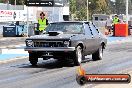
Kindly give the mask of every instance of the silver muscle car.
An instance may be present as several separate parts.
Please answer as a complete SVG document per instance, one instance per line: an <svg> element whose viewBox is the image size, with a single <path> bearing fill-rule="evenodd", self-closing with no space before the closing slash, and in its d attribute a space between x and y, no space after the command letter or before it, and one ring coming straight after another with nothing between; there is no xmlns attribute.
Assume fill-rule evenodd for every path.
<svg viewBox="0 0 132 88"><path fill-rule="evenodd" d="M94 61L102 59L103 54L103 50L104 50L107 43L107 40L105 36L99 32L99 29L91 22L55 22L51 23L47 26L45 34L32 36L31 37L26 39L26 44L25 51L28 51L29 53L29 60L32 65L37 65L38 59L38 58L42 58L45 60L51 58L53 58L63 61L67 59L71 59L74 63L74 65L79 65L84 59L85 61L85 56L88 55L92 54L92 58Z"/></svg>

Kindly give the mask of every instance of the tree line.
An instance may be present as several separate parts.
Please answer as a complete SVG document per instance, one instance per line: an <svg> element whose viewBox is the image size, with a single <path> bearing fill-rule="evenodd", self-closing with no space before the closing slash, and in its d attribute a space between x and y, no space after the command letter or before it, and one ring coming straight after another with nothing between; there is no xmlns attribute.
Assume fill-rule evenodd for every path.
<svg viewBox="0 0 132 88"><path fill-rule="evenodd" d="M88 5L89 19L92 19L92 14L108 14L106 15L113 14L125 14L126 12L126 0L114 0L116 1L112 0L88 0L89 1ZM70 15L72 19L85 20L86 20L87 16L87 0L74 0L70 0ZM132 14L132 0L129 0L129 13Z"/></svg>
<svg viewBox="0 0 132 88"><path fill-rule="evenodd" d="M126 0L88 0L89 1L88 5L89 19L92 19L92 14L109 14L107 15L112 14L125 14L125 10L126 6L125 4ZM86 20L87 16L87 0L73 0L69 0L70 12L70 18L75 19L82 20ZM15 0L0 0L0 3L8 3L13 5L15 4ZM24 4L26 0L16 0L16 4L19 5L24 5ZM132 0L129 0L129 11L132 11Z"/></svg>
<svg viewBox="0 0 132 88"><path fill-rule="evenodd" d="M15 5L15 0L0 0L0 3L8 3L12 5ZM19 5L24 5L24 4L26 0L16 0L16 4Z"/></svg>

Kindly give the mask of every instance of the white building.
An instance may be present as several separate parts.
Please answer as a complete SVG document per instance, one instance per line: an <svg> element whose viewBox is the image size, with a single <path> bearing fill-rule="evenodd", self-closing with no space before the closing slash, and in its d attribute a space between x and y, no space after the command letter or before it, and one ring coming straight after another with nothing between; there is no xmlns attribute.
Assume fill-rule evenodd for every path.
<svg viewBox="0 0 132 88"><path fill-rule="evenodd" d="M5 12L9 12L16 13L16 19L13 19L14 14L12 14L12 16L10 15L9 17L7 13L7 16L4 15L4 13L1 17L0 15L0 20L1 22L6 21L6 22L9 21L27 21L27 14L29 14L28 17L29 17L28 20L30 21L34 21L36 22L39 17L40 12L44 11L43 12L47 15L46 16L49 21L49 22L60 21L69 20L69 0L54 0L54 6L52 7L28 7L28 13L27 10L27 6L17 5L16 6L8 4L1 4L0 7L0 11Z"/></svg>

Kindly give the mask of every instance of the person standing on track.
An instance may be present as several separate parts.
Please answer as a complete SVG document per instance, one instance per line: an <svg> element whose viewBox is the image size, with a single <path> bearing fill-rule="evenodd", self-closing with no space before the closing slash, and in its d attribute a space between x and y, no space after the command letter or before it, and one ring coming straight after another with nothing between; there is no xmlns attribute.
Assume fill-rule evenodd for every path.
<svg viewBox="0 0 132 88"><path fill-rule="evenodd" d="M112 24L113 28L113 36L115 36L115 24L118 24L120 21L119 17L117 16L119 15L115 15L115 18L114 16Z"/></svg>
<svg viewBox="0 0 132 88"><path fill-rule="evenodd" d="M106 25L105 26L108 32L108 34L111 34L112 24L112 18L111 20L109 16L106 21Z"/></svg>
<svg viewBox="0 0 132 88"><path fill-rule="evenodd" d="M47 28L48 22L47 18L46 18L44 13L42 11L40 14L40 18L38 18L39 30L39 34L40 34L44 33L42 32L45 31L46 26Z"/></svg>

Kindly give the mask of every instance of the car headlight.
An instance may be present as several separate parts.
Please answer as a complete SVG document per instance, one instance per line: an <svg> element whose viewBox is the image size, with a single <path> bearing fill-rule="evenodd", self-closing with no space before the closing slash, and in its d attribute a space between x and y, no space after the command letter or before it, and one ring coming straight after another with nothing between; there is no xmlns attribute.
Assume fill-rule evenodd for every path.
<svg viewBox="0 0 132 88"><path fill-rule="evenodd" d="M29 47L33 47L33 41L31 40L26 40L26 45Z"/></svg>
<svg viewBox="0 0 132 88"><path fill-rule="evenodd" d="M70 43L70 41L64 41L64 45L65 47L69 47Z"/></svg>

